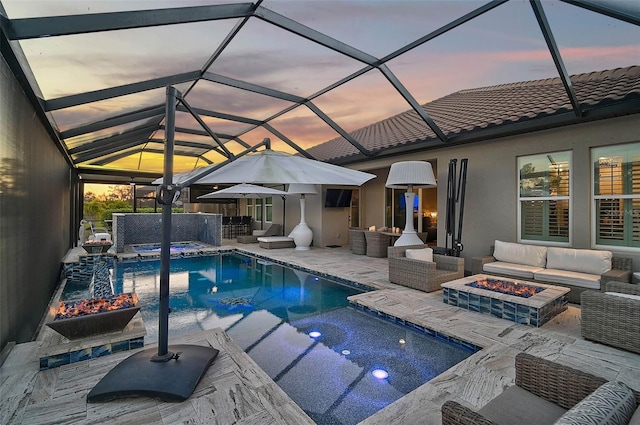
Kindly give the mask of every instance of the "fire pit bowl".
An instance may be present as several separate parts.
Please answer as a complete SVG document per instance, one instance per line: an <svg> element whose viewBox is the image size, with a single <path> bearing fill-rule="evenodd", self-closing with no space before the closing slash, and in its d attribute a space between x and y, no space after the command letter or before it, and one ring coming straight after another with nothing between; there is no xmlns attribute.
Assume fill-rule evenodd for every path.
<svg viewBox="0 0 640 425"><path fill-rule="evenodd" d="M69 339L77 339L96 335L122 331L139 310L137 294L133 293L126 293L108 297L60 302L58 308L52 307L51 318L46 322L47 326Z"/></svg>
<svg viewBox="0 0 640 425"><path fill-rule="evenodd" d="M102 239L104 240L99 240L87 241L81 245L87 253L92 254L106 253L110 249L113 244L110 240Z"/></svg>

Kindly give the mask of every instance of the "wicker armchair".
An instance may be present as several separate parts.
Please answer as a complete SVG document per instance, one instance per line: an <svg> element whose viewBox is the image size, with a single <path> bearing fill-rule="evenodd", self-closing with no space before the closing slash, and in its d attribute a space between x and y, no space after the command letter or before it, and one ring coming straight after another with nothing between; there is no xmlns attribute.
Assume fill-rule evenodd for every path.
<svg viewBox="0 0 640 425"><path fill-rule="evenodd" d="M441 289L440 284L464 277L464 258L453 257L435 254L433 256L433 262L424 261L406 258L405 253L407 249L414 249L427 248L427 245L412 245L408 246L388 247L389 265L389 281L397 284L427 292L437 291Z"/></svg>
<svg viewBox="0 0 640 425"><path fill-rule="evenodd" d="M366 256L373 257L382 258L387 257L387 249L391 243L391 236L383 234L379 232L365 230L364 233L366 241Z"/></svg>
<svg viewBox="0 0 640 425"><path fill-rule="evenodd" d="M640 299L634 299L611 295L599 291L591 290L581 293L581 330L583 338L640 354ZM634 295L640 295L640 285L618 282L607 282L605 291Z"/></svg>
<svg viewBox="0 0 640 425"><path fill-rule="evenodd" d="M527 392L558 406L561 411L570 409L607 381L606 379L547 360L535 357L526 353L520 353L515 357L516 386L526 391L519 394L526 396ZM501 403L510 403L509 397L505 396L509 389L477 412L470 409L452 400L446 401L441 408L443 425L497 425L497 423L489 419L484 415L491 416L488 411L498 412L508 410L504 405L501 410ZM540 415L541 410L530 412L519 412L526 417L536 417ZM634 391L636 398L636 405L640 404L640 393ZM518 407L527 408L526 403L519 402ZM526 423L526 419L517 423Z"/></svg>
<svg viewBox="0 0 640 425"><path fill-rule="evenodd" d="M364 232L366 230L359 228L350 228L349 232L351 243L351 252L356 255L366 255L366 240Z"/></svg>

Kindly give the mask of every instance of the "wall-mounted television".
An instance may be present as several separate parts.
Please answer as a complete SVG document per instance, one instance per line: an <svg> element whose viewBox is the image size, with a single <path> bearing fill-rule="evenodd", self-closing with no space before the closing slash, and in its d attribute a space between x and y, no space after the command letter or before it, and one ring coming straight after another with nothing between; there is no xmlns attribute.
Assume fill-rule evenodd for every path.
<svg viewBox="0 0 640 425"><path fill-rule="evenodd" d="M351 203L352 189L333 189L329 188L326 192L325 202L324 206L328 208L335 207L349 207Z"/></svg>

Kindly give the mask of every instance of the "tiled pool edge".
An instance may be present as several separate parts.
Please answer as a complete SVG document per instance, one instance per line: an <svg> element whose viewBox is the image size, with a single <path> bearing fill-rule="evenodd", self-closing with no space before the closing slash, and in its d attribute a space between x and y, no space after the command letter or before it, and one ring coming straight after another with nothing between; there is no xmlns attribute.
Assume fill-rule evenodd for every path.
<svg viewBox="0 0 640 425"><path fill-rule="evenodd" d="M483 347L477 345L446 333L429 328L410 321L364 305L353 300L349 300L349 306L382 319L398 325L410 328L418 333L436 338L438 340L449 343L462 349L475 353L483 349Z"/></svg>

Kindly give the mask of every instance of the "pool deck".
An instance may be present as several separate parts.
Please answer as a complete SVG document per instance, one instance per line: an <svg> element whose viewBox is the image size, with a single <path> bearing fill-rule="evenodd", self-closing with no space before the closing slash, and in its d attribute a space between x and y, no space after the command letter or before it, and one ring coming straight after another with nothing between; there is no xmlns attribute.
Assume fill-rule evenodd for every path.
<svg viewBox="0 0 640 425"><path fill-rule="evenodd" d="M374 287L378 290L352 297L359 304L452 336L485 348L365 420L360 424L441 424L440 406L450 398L477 410L514 382L514 358L517 353L525 352L562 363L613 380L622 381L640 391L640 355L583 340L580 335L580 308L573 305L540 328L534 328L444 304L441 291L425 293L389 283L387 258L374 258L351 254L348 248L313 248L308 251L296 251L292 248L272 250L262 249L256 244L238 244L225 239L223 248L235 248ZM15 346L0 370L0 424L93 424L97 423L166 424L303 424L312 422L243 351L219 329L186 336L169 342L208 345L220 349L220 355L209 369L191 397L182 403L165 403L146 398L135 398L96 404L86 404L86 393L117 363L130 355L131 351L80 362L40 372L37 356L40 340Z"/></svg>

